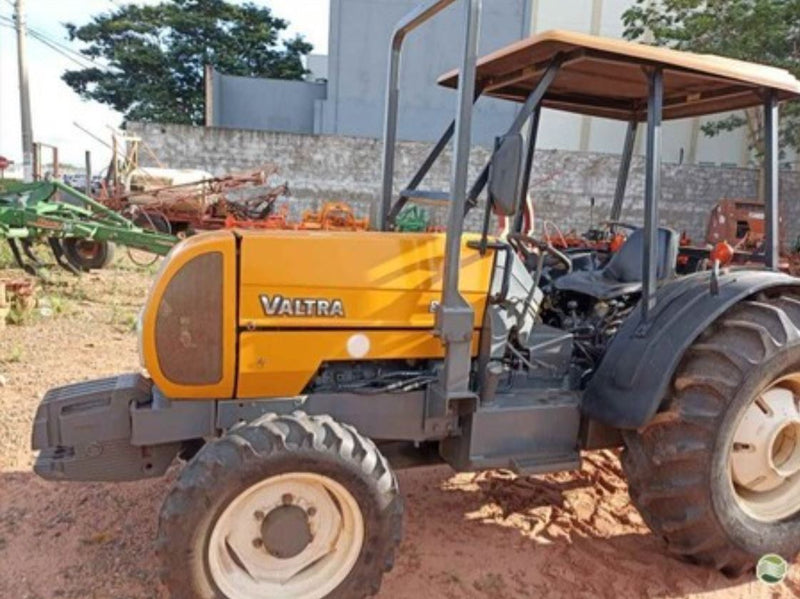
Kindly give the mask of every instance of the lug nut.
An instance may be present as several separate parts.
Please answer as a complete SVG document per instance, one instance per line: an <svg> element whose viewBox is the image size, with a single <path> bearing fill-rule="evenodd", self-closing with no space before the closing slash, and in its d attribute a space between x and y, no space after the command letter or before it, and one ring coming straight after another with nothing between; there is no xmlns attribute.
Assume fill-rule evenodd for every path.
<svg viewBox="0 0 800 599"><path fill-rule="evenodd" d="M260 521L264 520L265 516L265 514L261 511L259 510L254 513L254 515L255 519Z"/></svg>
<svg viewBox="0 0 800 599"><path fill-rule="evenodd" d="M289 505L293 503L294 498L292 494L287 493L282 496L282 501L284 505Z"/></svg>
<svg viewBox="0 0 800 599"><path fill-rule="evenodd" d="M309 516L313 517L316 513L317 512L316 508L312 506L313 507L309 507L307 511L308 516Z"/></svg>
<svg viewBox="0 0 800 599"><path fill-rule="evenodd" d="M252 543L255 548L259 548L263 547L263 540L260 538L254 538L252 542Z"/></svg>

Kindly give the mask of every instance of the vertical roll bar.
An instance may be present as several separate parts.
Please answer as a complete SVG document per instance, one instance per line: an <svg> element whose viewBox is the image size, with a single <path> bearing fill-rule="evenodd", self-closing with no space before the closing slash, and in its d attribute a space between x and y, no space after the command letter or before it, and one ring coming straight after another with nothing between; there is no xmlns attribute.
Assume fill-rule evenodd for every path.
<svg viewBox="0 0 800 599"><path fill-rule="evenodd" d="M779 208L779 179L778 156L778 102L774 90L767 90L764 106L765 149L764 164L764 181L766 250L765 261L767 267L774 270L778 269L780 245Z"/></svg>
<svg viewBox="0 0 800 599"><path fill-rule="evenodd" d="M466 200L473 106L473 100L475 89L478 36L480 14L483 0L467 0L467 26L465 47L462 66L459 77L459 92L455 130L453 166L450 192L451 198L448 211L448 224L446 236L446 252L444 270L443 306L455 303L460 297L458 288L460 264L460 252Z"/></svg>
<svg viewBox="0 0 800 599"><path fill-rule="evenodd" d="M658 203L661 193L661 127L663 107L663 71L661 67L654 67L649 76L649 91L647 115L647 133L644 230L644 255L642 275L643 286L642 299L642 321L646 325L656 304L656 291L658 248Z"/></svg>
<svg viewBox="0 0 800 599"><path fill-rule="evenodd" d="M375 214L371 215L371 222L380 230L386 230L388 213L391 204L395 161L395 150L399 101L399 72L402 46L407 34L440 12L456 0L429 0L416 8L408 14L396 25L391 40L387 80L383 144L382 177L382 194L380 203L374 205Z"/></svg>
<svg viewBox="0 0 800 599"><path fill-rule="evenodd" d="M460 258L467 190L468 165L471 143L471 126L476 77L478 34L482 0L466 0L467 16L466 37L462 64L459 76L459 89L454 138L454 152L446 237L441 301L436 310L435 323L435 333L441 340L445 348L444 363L435 383L431 385L426 401L425 430L431 432L441 430L442 422L452 414L451 401L476 398L470 390L471 347L474 323L474 309L461 295L459 289Z"/></svg>

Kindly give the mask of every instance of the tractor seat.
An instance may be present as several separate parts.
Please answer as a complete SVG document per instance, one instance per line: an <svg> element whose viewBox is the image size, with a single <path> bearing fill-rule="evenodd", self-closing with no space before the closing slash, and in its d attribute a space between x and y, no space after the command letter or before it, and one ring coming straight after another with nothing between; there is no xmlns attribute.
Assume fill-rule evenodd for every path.
<svg viewBox="0 0 800 599"><path fill-rule="evenodd" d="M602 269L591 271L574 271L555 280L554 285L559 291L571 291L584 294L597 299L606 300L641 291L642 281L644 229L636 229L630 235L618 252L613 255ZM658 248L656 276L658 281L674 277L679 245L679 234L672 229L661 227L658 231L657 240Z"/></svg>

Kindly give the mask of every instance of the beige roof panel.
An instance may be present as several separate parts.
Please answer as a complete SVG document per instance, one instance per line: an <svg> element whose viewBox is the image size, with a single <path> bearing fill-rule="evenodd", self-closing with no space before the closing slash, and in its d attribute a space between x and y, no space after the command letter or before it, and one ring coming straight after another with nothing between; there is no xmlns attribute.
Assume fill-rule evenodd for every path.
<svg viewBox="0 0 800 599"><path fill-rule="evenodd" d="M648 93L647 67L662 65L664 69L664 119L671 119L705 115L756 106L763 103L763 88L776 90L780 101L800 97L800 81L783 69L711 55L704 55L567 31L551 30L520 41L487 55L478 61L477 74L478 85L483 87L484 95L523 102L537 84L550 61L562 52L566 60L544 98L543 106L589 115L626 120L645 120ZM458 71L454 70L441 76L438 83L450 87L457 87Z"/></svg>

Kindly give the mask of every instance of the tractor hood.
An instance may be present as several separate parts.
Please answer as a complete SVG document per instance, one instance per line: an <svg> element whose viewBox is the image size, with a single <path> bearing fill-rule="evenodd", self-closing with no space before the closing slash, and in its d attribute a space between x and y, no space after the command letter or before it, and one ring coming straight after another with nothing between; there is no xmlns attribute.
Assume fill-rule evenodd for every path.
<svg viewBox="0 0 800 599"><path fill-rule="evenodd" d="M441 359L444 349L433 332L436 308L441 295L446 236L439 234L351 232L226 230L198 235L178 244L166 259L151 290L142 317L141 331L142 363L160 390L170 398L213 398L289 396L299 394L324 363L344 360ZM483 255L467 246L468 236L463 241L460 275L462 295L474 308L474 348L477 342L494 269L494 252Z"/></svg>
<svg viewBox="0 0 800 599"><path fill-rule="evenodd" d="M434 307L441 297L445 236L441 234L425 234L358 232L280 231L259 232L242 231L240 239L240 273L239 326L247 330L284 327L321 329L342 328L386 329L391 328L434 328ZM462 249L461 292L475 310L475 328L480 326L493 263L491 254L483 257L465 244Z"/></svg>

